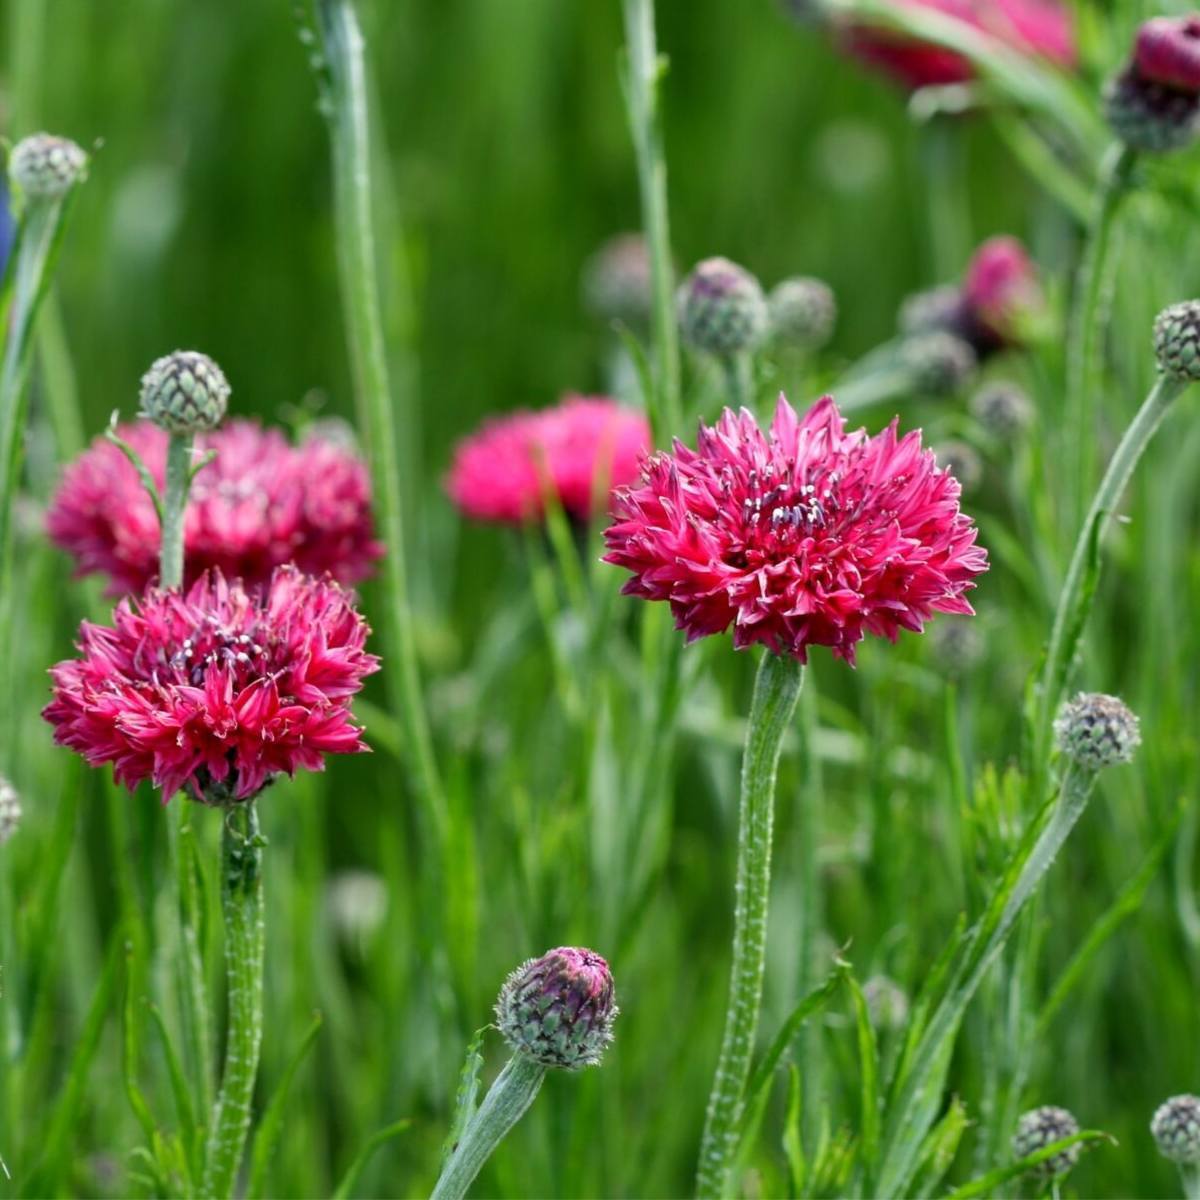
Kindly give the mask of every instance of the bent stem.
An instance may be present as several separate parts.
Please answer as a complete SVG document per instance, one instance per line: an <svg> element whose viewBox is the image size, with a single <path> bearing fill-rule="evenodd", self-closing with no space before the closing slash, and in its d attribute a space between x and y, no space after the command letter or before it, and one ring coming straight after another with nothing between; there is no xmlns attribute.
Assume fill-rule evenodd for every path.
<svg viewBox="0 0 1200 1200"><path fill-rule="evenodd" d="M747 729L742 771L731 977L724 1035L708 1106L697 1175L697 1194L706 1199L727 1194L730 1172L736 1154L744 1097L761 1005L766 943L775 783L783 738L795 711L803 679L803 667L794 658L765 652L757 676Z"/></svg>
<svg viewBox="0 0 1200 1200"><path fill-rule="evenodd" d="M1072 520L1078 519L1094 466L1094 433L1089 418L1100 389L1101 357L1099 350L1107 324L1117 256L1114 252L1117 213L1128 190L1137 158L1136 152L1123 144L1113 145L1102 169L1101 189L1080 266L1067 350L1066 411L1065 432L1074 462L1072 504Z"/></svg>
<svg viewBox="0 0 1200 1200"><path fill-rule="evenodd" d="M254 799L237 804L226 812L223 831L221 889L228 991L228 1026L225 1065L220 1090L213 1111L201 1192L202 1196L217 1199L232 1197L249 1127L262 1033L264 938L262 852L264 841L260 833Z"/></svg>
<svg viewBox="0 0 1200 1200"><path fill-rule="evenodd" d="M509 1131L531 1106L540 1088L547 1068L525 1054L515 1053L497 1077L446 1163L431 1196L431 1200L461 1200L487 1160Z"/></svg>
<svg viewBox="0 0 1200 1200"><path fill-rule="evenodd" d="M1041 681L1033 739L1032 782L1036 801L1043 793L1049 754L1052 717L1064 688L1069 667L1086 619L1091 594L1087 585L1093 548L1097 546L1104 522L1117 505L1136 466L1170 406L1186 387L1186 383L1166 375L1160 377L1126 432L1111 459L1080 530L1056 608Z"/></svg>

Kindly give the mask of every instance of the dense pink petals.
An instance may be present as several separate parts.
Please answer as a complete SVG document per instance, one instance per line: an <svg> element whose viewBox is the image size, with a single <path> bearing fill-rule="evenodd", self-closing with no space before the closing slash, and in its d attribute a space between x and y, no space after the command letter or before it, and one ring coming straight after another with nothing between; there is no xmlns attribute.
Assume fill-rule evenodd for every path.
<svg viewBox="0 0 1200 1200"><path fill-rule="evenodd" d="M197 440L198 450L215 450L217 458L199 471L191 492L185 531L186 580L190 582L210 568L218 568L229 578L241 578L249 585L266 583L275 567L290 562L314 576L328 572L344 584L365 578L384 549L373 535L368 474L361 460L340 444L315 436L294 447L281 432L238 419ZM68 468L46 518L50 538L76 558L79 574L102 573L110 579L110 594L139 593L157 576L159 536L157 516L133 466L116 446L101 437ZM148 421L121 427L118 432L139 454L161 488L164 479L167 435Z"/></svg>
<svg viewBox="0 0 1200 1200"><path fill-rule="evenodd" d="M446 484L451 499L467 515L478 520L518 524L539 519L544 513L547 492L557 496L564 510L575 519L588 520L600 497L637 477L641 459L650 445L650 431L644 416L603 397L568 396L556 407L535 412L520 411L489 421L458 445Z"/></svg>
<svg viewBox="0 0 1200 1200"><path fill-rule="evenodd" d="M801 419L781 395L770 431L764 435L751 413L725 410L713 428L700 424L696 451L681 443L648 459L640 483L616 491L605 560L633 572L624 593L669 602L677 624L693 640L731 628L738 649L757 643L805 662L810 645L828 645L838 657L853 663L856 644L868 633L895 640L901 629L919 631L935 612L971 613L965 594L987 564L971 520L959 511L959 483L921 445L918 431L898 439L895 423L873 438L861 430L847 433L832 397L823 398Z"/></svg>
<svg viewBox="0 0 1200 1200"><path fill-rule="evenodd" d="M228 583L217 569L200 577L184 594L152 588L138 603L126 597L116 607L113 627L82 623L78 657L51 668L54 696L42 714L55 728L55 741L76 750L93 766L113 763L115 778L132 789L147 778L170 795L186 786L197 799L243 799L253 795L277 774L322 769L324 753L356 753L367 749L350 715L350 697L360 689L363 678L378 669L378 659L364 650L368 627L337 582L308 578L289 566L278 568L265 587L246 589L240 581Z"/></svg>
<svg viewBox="0 0 1200 1200"><path fill-rule="evenodd" d="M1077 57L1073 25L1069 10L1058 0L899 0L905 6L930 9L959 20L1021 52L1044 58L1063 67L1074 67ZM974 67L965 59L952 51L863 25L853 25L846 33L847 48L860 60L877 67L910 88L966 83L974 78Z"/></svg>
<svg viewBox="0 0 1200 1200"><path fill-rule="evenodd" d="M1194 14L1177 17L1160 16L1152 18L1141 25L1137 34L1134 57L1137 71L1141 78L1192 94L1200 92L1200 14Z"/></svg>

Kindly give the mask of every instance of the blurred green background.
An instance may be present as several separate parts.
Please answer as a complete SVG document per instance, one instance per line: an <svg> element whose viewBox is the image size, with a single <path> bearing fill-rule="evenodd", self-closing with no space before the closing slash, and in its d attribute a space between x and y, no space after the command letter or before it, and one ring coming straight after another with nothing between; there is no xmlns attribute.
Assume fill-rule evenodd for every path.
<svg viewBox="0 0 1200 1200"><path fill-rule="evenodd" d="M751 663L717 642L688 651L689 687L676 754L667 746L660 854L632 908L604 873L640 698L634 612L620 617L611 655L610 717L582 784L580 749L555 708L545 647L528 603L529 548L504 531L460 525L440 487L452 444L487 414L604 388L613 335L583 309L579 271L602 239L639 223L636 175L618 79L622 16L616 0L363 0L376 107L390 346L419 418L403 431L421 648L440 757L452 796L458 870L436 885L382 712L367 717L376 755L273 790L261 806L269 837L268 1021L261 1096L269 1096L315 1007L326 1015L316 1052L296 1078L270 1194L325 1194L372 1131L402 1116L414 1125L375 1154L358 1193L417 1196L433 1182L463 1050L509 968L556 943L590 942L613 959L623 1009L616 1046L602 1070L555 1080L481 1180L479 1195L673 1195L687 1192L720 1025L727 963L738 749ZM56 290L86 435L99 433L114 407L131 416L141 371L176 346L212 353L233 383L233 410L275 420L353 413L335 266L326 132L289 4L222 0L7 0L3 126L12 140L42 127L98 149L74 210ZM1000 971L973 1010L951 1082L973 1121L953 1176L964 1180L1007 1154L1006 1105L1063 1104L1122 1143L1087 1156L1072 1182L1082 1195L1169 1195L1176 1182L1145 1134L1152 1108L1171 1092L1200 1089L1200 922L1194 900L1195 817L1170 834L1179 799L1194 801L1197 779L1196 397L1185 397L1136 484L1117 532L1079 679L1090 688L1122 693L1146 723L1140 762L1105 784L1023 933L1022 972ZM816 655L803 725L782 769L766 1032L773 1032L811 975L788 924L808 806L822 796L821 881L828 916L819 962L844 945L862 977L884 970L912 990L1014 835L1021 801L996 782L1018 755L1022 691L1037 662L1073 529L1062 527L1061 346L1057 340L992 370L1031 388L1041 416L1028 445L997 445L979 432L960 405L906 401L903 421L974 440L987 460L985 485L970 501L995 565L977 593L983 656L949 674L934 636L864 649L857 674ZM985 117L951 128L957 170L932 173L929 140L894 88L844 60L769 0L661 0L659 17L674 252L678 265L725 253L771 283L798 272L826 278L840 298L837 336L812 376L823 381L892 333L902 298L956 274L983 235L1015 232L1033 247L1060 321L1079 244L1076 223L1018 166ZM36 1159L115 922L111 856L124 840L161 945L171 946L162 815L150 793L126 800L114 827L102 779L71 762L38 719L46 665L70 652L71 631L95 592L67 586L68 564L30 533L25 561L18 776L28 817L11 864L23 929L44 930L44 1055L32 1068L7 1072L6 1161ZM1155 165L1128 215L1106 390L1093 415L1103 455L1150 383L1149 322L1164 304L1200 292L1196 154ZM61 1193L123 1195L138 1185L113 1009L81 1097L66 1114L48 1181ZM1163 865L1056 1020L1034 1034L1032 1014L1073 952L1162 837ZM813 1037L826 1065L806 1081L806 1136L855 1127L854 1035L842 1006ZM1137 20L1164 7L1117 1L1079 6L1084 85L1093 91L1119 63ZM389 883L388 921L362 943L337 932L327 881L348 867L378 872ZM785 1193L780 1112L772 1109L754 1164L765 1194ZM145 1085L169 1125L169 1087L147 1033ZM53 447L30 456L29 489L43 498L54 477ZM60 892L48 884L52 847L72 848ZM951 744L961 752L969 802L956 789Z"/></svg>

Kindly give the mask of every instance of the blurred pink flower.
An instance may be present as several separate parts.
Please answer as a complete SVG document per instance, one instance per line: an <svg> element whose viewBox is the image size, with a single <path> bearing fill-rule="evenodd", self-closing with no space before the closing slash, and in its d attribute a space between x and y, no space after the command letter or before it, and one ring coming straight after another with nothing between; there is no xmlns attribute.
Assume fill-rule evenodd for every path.
<svg viewBox="0 0 1200 1200"><path fill-rule="evenodd" d="M77 751L93 767L112 762L116 779L131 789L148 778L168 797L186 786L194 799L221 804L255 796L276 774L323 769L325 753L356 753L367 749L351 719L350 698L360 690L363 678L378 669L379 659L363 650L369 628L336 582L310 579L287 565L276 570L267 586L248 590L239 582L227 583L218 570L204 575L185 593L151 588L140 601L123 598L115 610L113 627L82 623L79 647L82 657L61 662L51 669L55 695L42 714L55 727L54 740Z"/></svg>
<svg viewBox="0 0 1200 1200"><path fill-rule="evenodd" d="M607 492L638 477L640 462L651 442L649 425L642 413L622 407L609 398L570 395L555 407L538 411L518 411L489 421L457 446L445 486L452 500L468 516L479 520L517 524L543 517L547 490L556 495L566 513L584 522L594 514L599 486Z"/></svg>
<svg viewBox="0 0 1200 1200"><path fill-rule="evenodd" d="M853 664L856 645L868 632L895 640L901 629L919 631L935 612L971 614L965 595L987 564L971 520L959 511L959 484L921 445L919 431L898 439L895 422L873 438L861 430L848 434L832 397L823 398L801 419L781 395L769 433L764 436L751 413L726 410L712 429L701 423L696 452L681 443L648 459L640 483L616 492L614 524L606 531L607 561L632 571L624 593L670 603L677 625L692 640L732 628L737 649L759 643L805 662L810 645L829 645L835 655Z"/></svg>
<svg viewBox="0 0 1200 1200"><path fill-rule="evenodd" d="M1069 68L1078 61L1071 12L1057 0L898 0L903 6L929 9L959 20L1017 50ZM971 63L953 51L857 23L845 32L846 45L853 55L868 64L877 67L911 89L968 82L976 76Z"/></svg>
<svg viewBox="0 0 1200 1200"><path fill-rule="evenodd" d="M1028 326L1044 308L1044 302L1035 267L1022 243L1013 236L996 236L982 243L969 263L963 286L963 298L967 320L972 326L972 341L979 342L981 350L993 349L1022 344Z"/></svg>
<svg viewBox="0 0 1200 1200"><path fill-rule="evenodd" d="M1200 13L1180 17L1155 17L1142 24L1137 33L1134 57L1136 69L1142 79L1190 93L1200 92Z"/></svg>
<svg viewBox="0 0 1200 1200"><path fill-rule="evenodd" d="M291 562L310 575L328 572L345 584L366 578L384 548L374 537L366 466L350 449L317 435L294 447L279 430L263 428L253 421L235 420L197 440L198 451L215 450L217 458L198 473L192 488L185 526L185 565L187 582L213 567L250 585L266 583L276 566ZM154 507L135 471L118 447L98 437L87 451L67 468L47 515L47 529L52 540L76 559L78 574L102 573L109 578L109 594L140 593L157 574L160 534ZM117 433L138 452L161 489L165 472L167 434L146 421L122 426Z"/></svg>

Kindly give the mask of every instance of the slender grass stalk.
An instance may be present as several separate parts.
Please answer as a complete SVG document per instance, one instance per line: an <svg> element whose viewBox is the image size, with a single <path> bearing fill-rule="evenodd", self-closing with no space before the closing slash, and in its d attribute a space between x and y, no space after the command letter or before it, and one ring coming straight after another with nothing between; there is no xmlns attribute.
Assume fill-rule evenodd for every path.
<svg viewBox="0 0 1200 1200"><path fill-rule="evenodd" d="M252 798L228 809L223 826L221 896L224 921L229 1010L225 1066L220 1090L213 1112L201 1189L203 1197L223 1198L232 1196L250 1124L251 1109L262 1035L263 968L265 948L262 873L262 838L259 831L255 802Z"/></svg>
<svg viewBox="0 0 1200 1200"><path fill-rule="evenodd" d="M674 300L674 269L671 255L667 193L667 177L660 117L659 86L666 64L656 47L654 0L623 0L627 55L623 79L627 112L636 155L643 220L651 259L652 299L651 321L655 388L647 403L655 444L661 445L681 428L683 418L680 393L680 356Z"/></svg>
<svg viewBox="0 0 1200 1200"><path fill-rule="evenodd" d="M1032 741L1034 751L1031 775L1035 797L1042 795L1049 755L1052 717L1063 692L1070 664L1090 608L1089 567L1105 523L1119 501L1136 466L1172 403L1188 385L1168 375L1162 375L1156 382L1112 456L1080 530L1057 603L1040 684Z"/></svg>
<svg viewBox="0 0 1200 1200"><path fill-rule="evenodd" d="M1068 339L1067 357L1065 438L1074 465L1071 481L1074 487L1071 511L1073 525L1082 511L1095 460L1094 406L1102 390L1101 375L1102 355L1099 351L1107 326L1116 265L1116 218L1122 202L1128 193L1138 153L1122 143L1112 146L1102 169L1100 191L1080 265Z"/></svg>
<svg viewBox="0 0 1200 1200"><path fill-rule="evenodd" d="M387 597L386 634L394 660L388 676L392 679L414 780L441 844L445 836L446 802L422 698L406 559L407 538L400 478L397 434L381 312L372 199L372 171L368 97L363 35L351 0L318 0L316 8L327 70L324 106L329 122L332 158L335 230L347 338L359 421L364 431L374 490L388 551L384 563Z"/></svg>
<svg viewBox="0 0 1200 1200"><path fill-rule="evenodd" d="M775 784L783 738L792 720L803 680L803 668L795 659L765 652L758 670L746 735L742 772L732 960L729 997L724 1035L709 1101L697 1175L697 1192L700 1197L722 1197L728 1193L731 1167L736 1156L745 1091L759 1018L765 962Z"/></svg>
<svg viewBox="0 0 1200 1200"><path fill-rule="evenodd" d="M479 1108L470 1121L446 1163L431 1196L431 1200L461 1200L487 1160L509 1131L531 1106L542 1084L547 1068L527 1055L519 1052L514 1054L490 1088Z"/></svg>

